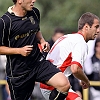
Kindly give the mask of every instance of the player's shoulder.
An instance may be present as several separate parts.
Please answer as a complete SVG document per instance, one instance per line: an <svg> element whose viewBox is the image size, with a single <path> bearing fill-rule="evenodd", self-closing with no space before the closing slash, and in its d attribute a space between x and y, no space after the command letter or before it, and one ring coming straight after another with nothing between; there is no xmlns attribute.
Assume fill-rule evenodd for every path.
<svg viewBox="0 0 100 100"><path fill-rule="evenodd" d="M5 27L5 26L9 28L11 23L11 16L9 12L7 11L5 14L0 17L0 25Z"/></svg>
<svg viewBox="0 0 100 100"><path fill-rule="evenodd" d="M0 17L0 21L1 20L4 22L8 22L9 24L10 19L9 12L6 12L5 14Z"/></svg>
<svg viewBox="0 0 100 100"><path fill-rule="evenodd" d="M80 34L76 33L75 34L71 34L71 36L70 37L77 41L84 41L84 37Z"/></svg>
<svg viewBox="0 0 100 100"><path fill-rule="evenodd" d="M68 35L68 39L71 43L75 44L79 43L77 44L85 44L86 43L83 36L79 34L75 33L76 34L70 34Z"/></svg>
<svg viewBox="0 0 100 100"><path fill-rule="evenodd" d="M27 12L29 13L27 14L32 15L34 16L34 14L39 21L40 19L40 13L38 9L34 7L33 7L32 11Z"/></svg>
<svg viewBox="0 0 100 100"><path fill-rule="evenodd" d="M40 14L40 12L38 8L34 7L33 6L33 10L36 14Z"/></svg>
<svg viewBox="0 0 100 100"><path fill-rule="evenodd" d="M39 12L39 9L35 7L33 7L33 11L34 10Z"/></svg>

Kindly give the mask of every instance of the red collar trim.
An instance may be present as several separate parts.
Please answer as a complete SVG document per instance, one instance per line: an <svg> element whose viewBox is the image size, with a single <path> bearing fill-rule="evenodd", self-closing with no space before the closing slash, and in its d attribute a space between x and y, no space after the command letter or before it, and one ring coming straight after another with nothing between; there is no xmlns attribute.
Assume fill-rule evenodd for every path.
<svg viewBox="0 0 100 100"><path fill-rule="evenodd" d="M85 41L84 35L80 32L76 32L79 34L83 36L83 37Z"/></svg>
<svg viewBox="0 0 100 100"><path fill-rule="evenodd" d="M84 37L82 33L80 32L76 32L79 34L83 36Z"/></svg>
<svg viewBox="0 0 100 100"><path fill-rule="evenodd" d="M83 36L83 37L85 41L84 35L80 32L73 32L73 34L79 34Z"/></svg>

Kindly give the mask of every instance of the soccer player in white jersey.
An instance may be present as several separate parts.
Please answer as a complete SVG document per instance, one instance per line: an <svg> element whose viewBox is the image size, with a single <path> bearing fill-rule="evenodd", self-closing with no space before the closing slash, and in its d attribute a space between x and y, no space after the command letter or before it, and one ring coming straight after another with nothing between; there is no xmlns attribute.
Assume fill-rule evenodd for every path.
<svg viewBox="0 0 100 100"><path fill-rule="evenodd" d="M89 87L90 85L89 81L87 77L83 71L83 65L86 58L88 49L87 46L86 42L88 42L90 40L96 39L95 38L100 31L100 20L97 16L92 13L88 12L85 12L80 18L78 22L78 32L73 34L68 34L63 36L56 41L49 52L46 59L53 63L55 65L65 74L66 78L72 74L78 79L81 81L82 88L85 89ZM51 92L54 88L43 84L41 82L40 86L42 93L46 100L49 100L49 96ZM68 93L68 97L67 95L66 100L82 100L80 96L70 88ZM59 100L55 98L54 100ZM61 81L60 79L59 81Z"/></svg>

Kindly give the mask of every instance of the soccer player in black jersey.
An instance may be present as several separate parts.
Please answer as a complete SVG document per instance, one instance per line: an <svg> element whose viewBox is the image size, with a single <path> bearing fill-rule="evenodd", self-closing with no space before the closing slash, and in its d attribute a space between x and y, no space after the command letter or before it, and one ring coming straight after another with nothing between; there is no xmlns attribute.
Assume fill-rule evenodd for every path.
<svg viewBox="0 0 100 100"><path fill-rule="evenodd" d="M11 97L12 100L28 100L34 88L34 85L35 81L44 83L52 86L56 88L51 92L50 98L49 96L50 100L64 100L64 99L67 95L67 93L70 87L69 81L68 80L59 69L56 68L53 64L46 60L44 58L38 47L38 43L40 43L41 46L43 51L47 52L49 49L49 45L44 39L41 34L39 25L40 19L40 14L38 9L34 7L34 4L36 0L13 0L14 4L13 6L8 8L8 10L0 19L0 54L8 55L7 56L7 63L6 67L7 77L7 83L8 81Z"/></svg>

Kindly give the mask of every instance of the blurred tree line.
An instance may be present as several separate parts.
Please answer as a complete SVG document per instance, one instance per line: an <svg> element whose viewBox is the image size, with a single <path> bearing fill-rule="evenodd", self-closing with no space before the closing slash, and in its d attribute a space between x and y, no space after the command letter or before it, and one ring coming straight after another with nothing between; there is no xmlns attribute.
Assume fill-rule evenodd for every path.
<svg viewBox="0 0 100 100"><path fill-rule="evenodd" d="M42 32L44 36L47 40L51 38L51 34L52 35L54 30L56 27L60 27L64 29L65 29L66 33L78 32L77 31L77 22L79 18L83 13L87 12L91 12L99 16L100 18L99 6L100 8L100 0L37 0L36 4L35 2L35 7L36 7L40 10L41 18L40 26L41 28L41 32ZM7 8L13 4L12 1L13 0L0 0L0 16L1 16L6 12Z"/></svg>

